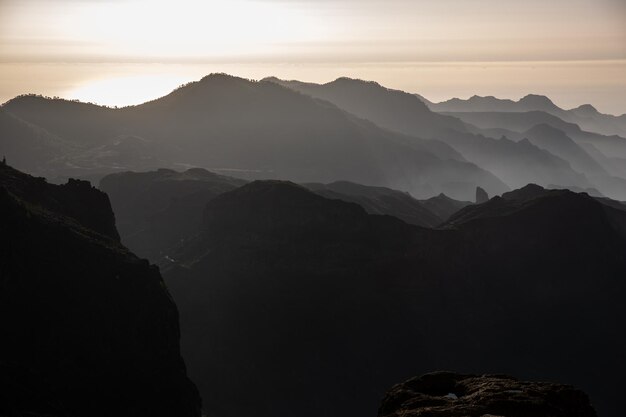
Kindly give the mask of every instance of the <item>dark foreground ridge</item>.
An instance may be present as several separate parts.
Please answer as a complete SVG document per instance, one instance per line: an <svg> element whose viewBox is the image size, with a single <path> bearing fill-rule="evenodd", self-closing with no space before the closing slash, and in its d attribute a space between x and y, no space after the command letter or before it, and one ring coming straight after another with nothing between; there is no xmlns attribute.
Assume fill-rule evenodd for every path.
<svg viewBox="0 0 626 417"><path fill-rule="evenodd" d="M208 415L274 417L292 416L295 409L300 417L366 415L378 407L378 400L390 385L406 378L407 372L423 373L435 368L471 373L505 373L529 380L557 381L583 388L603 416L620 417L622 376L626 369L622 356L626 337L620 330L626 318L623 296L626 286L626 213L617 202L612 206L584 194L533 186L462 209L439 230L413 226L390 216L371 215L357 204L322 197L299 185L282 181L257 181L219 195L207 203L199 236L184 245L164 275L181 312L182 346L192 379L197 383Z"/></svg>
<svg viewBox="0 0 626 417"><path fill-rule="evenodd" d="M194 385L188 380L179 349L178 312L156 268L137 258L119 243L107 197L86 183L71 182L63 186L50 185L42 179L28 176L4 165L0 167L0 332L0 415L17 416L170 417L196 417L200 415L200 400Z"/></svg>
<svg viewBox="0 0 626 417"><path fill-rule="evenodd" d="M544 382L524 382L511 377L498 375L465 375L448 372L436 372L412 378L391 388L387 393L379 410L379 417L472 417L491 416L524 417L596 417L596 413L585 393L571 386Z"/></svg>

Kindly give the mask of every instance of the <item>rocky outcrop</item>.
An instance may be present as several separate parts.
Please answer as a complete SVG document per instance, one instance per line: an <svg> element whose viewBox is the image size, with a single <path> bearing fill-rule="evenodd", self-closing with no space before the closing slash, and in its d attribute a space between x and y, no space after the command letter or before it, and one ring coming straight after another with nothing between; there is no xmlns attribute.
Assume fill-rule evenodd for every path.
<svg viewBox="0 0 626 417"><path fill-rule="evenodd" d="M119 243L107 197L86 183L73 181L64 186L52 185L4 166L0 170L0 332L2 339L0 346L0 415L34 415L114 417L196 417L200 415L200 401L197 391L188 378L179 348L178 312L162 280L158 269L133 255Z"/></svg>
<svg viewBox="0 0 626 417"><path fill-rule="evenodd" d="M484 416L529 417L595 417L596 413L593 408L587 395L571 386L544 382L524 382L511 377L498 375L465 375L448 372L436 372L412 378L391 388L383 400L379 410L378 417L479 417Z"/></svg>
<svg viewBox="0 0 626 417"><path fill-rule="evenodd" d="M0 165L0 186L21 200L58 214L73 222L77 222L84 227L115 240L119 242L119 236L115 224L115 219L108 196L95 188L87 181L71 179L65 184L60 186L47 183L45 179L30 176L6 165Z"/></svg>
<svg viewBox="0 0 626 417"><path fill-rule="evenodd" d="M480 204L486 202L489 200L489 196L487 192L482 188L477 186L476 191L475 203Z"/></svg>

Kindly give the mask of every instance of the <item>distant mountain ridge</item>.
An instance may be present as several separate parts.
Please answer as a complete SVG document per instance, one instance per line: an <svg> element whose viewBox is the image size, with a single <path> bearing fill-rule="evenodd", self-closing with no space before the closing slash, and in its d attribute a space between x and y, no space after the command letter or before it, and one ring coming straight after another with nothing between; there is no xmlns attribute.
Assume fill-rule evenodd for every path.
<svg viewBox="0 0 626 417"><path fill-rule="evenodd" d="M455 118L444 118L440 115L431 111L414 95L384 87L375 82L343 78L324 84L304 83L297 81L284 81L273 77L266 80L280 84L316 98L327 100L349 112L372 121L382 127L416 137L431 137L446 143L455 149L466 159L492 172L511 187L520 187L528 183L535 182L544 185L555 184L566 187L588 188L592 186L584 172L577 172L569 165L567 160L551 153L546 146L538 147L528 142L494 140L484 136L481 130L460 121L469 122L465 118L453 113L449 114ZM526 102L547 101L538 96L529 96ZM492 127L490 123L478 124L481 128ZM474 198L466 195L465 199Z"/></svg>
<svg viewBox="0 0 626 417"><path fill-rule="evenodd" d="M32 97L17 98L5 104L3 110L25 120L31 119L39 126L58 135L65 135L67 140L82 148L83 152L61 162L46 172L66 175L75 174L92 175L123 171L198 166L225 173L236 172L238 176L249 179L280 178L301 182L328 182L344 180L408 191L424 198L442 191L456 198L467 198L478 184L494 193L505 191L509 188L492 174L462 159L456 151L443 142L411 138L382 129L370 122L356 117L325 101L317 100L271 82L255 82L222 74L212 74L197 82L188 84L161 98L141 105L117 109L110 109L81 103ZM133 146L111 147L120 137L131 138ZM127 148L135 149L139 149L131 158Z"/></svg>
<svg viewBox="0 0 626 417"><path fill-rule="evenodd" d="M286 81L273 77L264 79L330 102L359 117L373 121L382 127L406 134L424 138L431 138L436 137L449 130L466 131L464 125L457 119L433 113L418 99L414 95L398 90L388 89L375 82L342 77L325 84L306 83L298 81Z"/></svg>
<svg viewBox="0 0 626 417"><path fill-rule="evenodd" d="M516 101L508 99L501 99L491 96L479 96L475 95L466 100L455 98L438 103L425 101L426 105L433 111L446 113L451 112L515 112L544 111L571 123L579 125L581 129L606 135L618 135L626 138L626 113L618 116L600 113L596 108L589 104L584 104L578 107L567 110L559 107L551 101L548 97L534 94L529 94Z"/></svg>

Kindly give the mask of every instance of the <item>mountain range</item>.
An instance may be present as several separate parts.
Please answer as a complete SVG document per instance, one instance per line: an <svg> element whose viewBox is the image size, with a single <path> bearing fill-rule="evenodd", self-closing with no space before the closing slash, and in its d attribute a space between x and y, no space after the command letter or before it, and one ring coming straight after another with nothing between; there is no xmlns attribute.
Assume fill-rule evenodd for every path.
<svg viewBox="0 0 626 417"><path fill-rule="evenodd" d="M579 189L596 188L615 198L626 199L626 184L609 161L606 168L598 166L605 162L601 156L598 161L588 155L586 150L578 149L573 156L570 152L554 152L559 139L550 138L539 141L522 142L525 132L543 124L562 130L585 145L597 147L599 155L623 156L626 151L626 140L616 136L606 136L591 132L582 131L578 125L566 122L545 111L521 112L479 112L480 103L470 102L463 108L468 111L461 113L456 112L436 113L447 109L435 106L416 95L386 88L374 82L343 78L324 84L303 83L298 81L284 81L274 77L266 79L314 97L326 100L351 113L391 130L412 136L433 138L446 143L461 153L465 159L493 173L511 187L515 188L530 183L537 183L545 186L554 185ZM591 171L580 169L580 159L586 160L584 168L594 167ZM531 97L522 102L528 104L539 101Z"/></svg>
<svg viewBox="0 0 626 417"><path fill-rule="evenodd" d="M531 185L480 204L467 205L436 229L410 225L394 217L369 214L360 205L322 196L300 185L282 181L256 181L214 197L207 203L198 235L182 244L163 273L181 312L182 347L192 378L197 384L210 415L290 415L296 406L304 416L362 414L373 408L387 386L413 372L426 372L433 369L458 369L464 372L502 371L533 379L563 381L587 390L601 415L618 416L624 340L621 325L626 318L621 297L625 290L626 206L565 190L549 190ZM242 402L240 392L248 393Z"/></svg>
<svg viewBox="0 0 626 417"><path fill-rule="evenodd" d="M519 112L542 111L553 115L567 122L574 123L584 130L610 136L615 135L626 137L626 114L617 116L600 113L596 108L589 104L585 104L575 108L567 110L561 108L554 104L548 97L534 94L529 94L516 101L508 99L501 99L491 96L482 97L475 95L466 100L455 98L435 104L421 96L417 96L432 110L439 113L455 112Z"/></svg>
<svg viewBox="0 0 626 417"><path fill-rule="evenodd" d="M185 85L166 96L145 104L118 109L58 99L48 99L38 96L22 96L5 103L0 110L0 150L19 168L59 181L69 177L79 177L95 181L112 172L199 167L248 179L278 178L300 182L328 183L341 180L408 191L418 198L428 198L441 192L461 200L470 200L477 185L494 195L530 183L576 189L593 189L612 198L626 199L623 162L626 158L626 139L582 130L579 125L560 119L548 100L533 96L520 102L525 106L504 106L505 110L486 112L480 101L470 100L462 106L446 108L426 105L417 95L386 88L376 83L346 78L323 84L283 81L273 77L257 82L220 74L212 74L199 81ZM581 149L563 150L563 133ZM549 126L562 132L542 133L538 140L537 126ZM472 111L438 113L431 109Z"/></svg>
<svg viewBox="0 0 626 417"><path fill-rule="evenodd" d="M343 180L409 191L417 197L429 197L440 192L459 198L469 199L477 185L497 194L509 188L492 174L464 160L454 149L442 142L414 138L384 130L370 122L351 115L331 104L300 94L271 82L255 82L219 74L215 74L184 86L165 97L137 106L118 109L112 109L81 103L30 96L20 97L5 103L2 109L18 119L25 120L77 146L80 150L61 159L52 161L52 166L37 174L49 176L81 176L91 179L115 171L198 166L222 173L234 173L248 179L281 178L299 182L327 182ZM12 143L17 140L14 135L2 134L3 142ZM12 161L13 153L6 156Z"/></svg>
<svg viewBox="0 0 626 417"><path fill-rule="evenodd" d="M220 175L198 168L181 172L165 169L147 172L127 172L108 175L100 181L99 188L107 193L116 214L117 228L120 232L122 242L135 253L157 263L169 264L173 253L179 246L196 235L202 222L203 210L208 202L219 195L246 184L246 180ZM355 203L371 214L394 216L410 224L426 227L436 227L445 222L449 216L472 202L455 200L442 194L427 200L417 200L408 193L382 187L369 186L343 181L339 181L328 184L310 183L302 185L317 194L332 199Z"/></svg>
<svg viewBox="0 0 626 417"><path fill-rule="evenodd" d="M575 415L613 417L622 416L626 308L623 302L626 285L626 140L620 133L621 117L602 115L587 107L561 110L545 97L530 95L517 102L482 97L434 104L415 94L386 88L377 83L343 77L323 85L271 78L257 81L213 73L148 103L118 108L31 95L17 97L0 106L0 334L0 416L67 417L256 416L260 417L373 415L382 398L379 416L481 415L533 409L533 416L560 417Z"/></svg>

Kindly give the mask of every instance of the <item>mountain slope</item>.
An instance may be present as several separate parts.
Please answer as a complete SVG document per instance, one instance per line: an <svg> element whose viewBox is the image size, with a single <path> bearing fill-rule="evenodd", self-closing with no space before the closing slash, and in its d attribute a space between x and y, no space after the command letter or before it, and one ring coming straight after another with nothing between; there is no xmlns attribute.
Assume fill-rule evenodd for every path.
<svg viewBox="0 0 626 417"><path fill-rule="evenodd" d="M451 115L482 129L498 128L511 130L518 132L523 132L528 130L539 124L546 124L564 132L571 138L580 143L589 143L594 145L606 155L621 157L626 157L626 138L614 135L609 136L583 131L578 125L567 122L553 115L543 111L530 111L526 112L450 112L445 114Z"/></svg>
<svg viewBox="0 0 626 417"><path fill-rule="evenodd" d="M254 82L221 74L213 74L181 88L162 98L137 106L118 109L94 109L91 105L54 100L20 98L7 103L5 109L50 131L60 135L88 137L84 142L97 147L122 135L139 137L152 144L154 157L166 162L165 166L200 166L219 172L235 172L242 178L279 178L302 182L328 182L343 180L398 189L423 197L442 192L461 198L469 196L477 184L495 194L506 191L507 187L493 175L470 163L441 157L453 151L445 144L411 138L384 130L371 123L348 114L329 103L314 99L271 82ZM55 114L53 120L38 114ZM84 118L71 117L82 112L86 113ZM111 165L111 171L120 169Z"/></svg>
<svg viewBox="0 0 626 417"><path fill-rule="evenodd" d="M208 414L225 415L289 416L297 407L301 416L366 414L389 385L406 375L406 370L458 369L464 372L509 373L536 380L557 380L586 389L602 416L619 416L621 376L626 369L621 358L626 339L622 331L626 310L621 301L625 288L626 213L582 194L561 191L506 204L501 197L473 207L474 214L465 220L452 222L446 230L423 229L386 216L369 215L358 205L321 197L296 184L259 180L212 199L206 207L202 233L182 248L164 275L181 310L183 351L204 398Z"/></svg>
<svg viewBox="0 0 626 417"><path fill-rule="evenodd" d="M357 116L371 121L382 127L409 135L426 138L435 137L451 129L465 132L466 130L463 124L457 119L431 112L417 97L404 91L388 89L375 82L352 79L343 77L326 84L305 83L297 81L284 81L274 77L265 79L277 83L308 95L328 101Z"/></svg>
<svg viewBox="0 0 626 417"><path fill-rule="evenodd" d="M473 204L472 202L468 201L460 201L452 199L444 194L439 194L439 195L425 200L421 200L422 204L431 211L435 213L444 220L447 220L450 216L464 207Z"/></svg>
<svg viewBox="0 0 626 417"><path fill-rule="evenodd" d="M482 136L468 133L472 128L463 124L456 118L444 117L431 111L414 95L400 91L387 89L376 83L344 78L323 85L279 80L273 77L270 80L309 95L327 100L349 112L372 121L380 126L402 133L415 136L432 137L450 145L458 151L468 160L494 173L511 187L519 187L531 182L539 182L545 185L551 184L574 185L585 188L590 186L585 178L571 170L563 161L553 157L548 151L542 151L523 144L491 140ZM466 195L465 199L472 198Z"/></svg>
<svg viewBox="0 0 626 417"><path fill-rule="evenodd" d="M304 184L307 188L324 197L357 203L370 214L389 215L396 217L410 224L425 227L435 227L442 223L445 219L433 212L420 202L406 193L382 187L373 187L341 181L328 184Z"/></svg>
<svg viewBox="0 0 626 417"><path fill-rule="evenodd" d="M438 112L516 112L543 111L569 122L576 124L584 130L610 136L615 135L626 137L626 114L618 116L603 114L589 104L582 105L574 109L566 110L556 106L548 97L537 95L528 95L517 101L506 99L499 99L492 96L485 97L473 96L466 100L455 98L439 103L434 103L422 100L431 110Z"/></svg>
<svg viewBox="0 0 626 417"><path fill-rule="evenodd" d="M179 245L181 241L195 235L200 224L204 207L209 200L220 194L234 189L246 183L246 181L230 177L218 175L202 169L196 168L181 172L165 169L143 173L127 172L108 175L100 181L99 188L109 195L123 243L140 256L145 257L155 262L166 256L173 247Z"/></svg>
<svg viewBox="0 0 626 417"><path fill-rule="evenodd" d="M553 154L569 162L576 171L589 175L607 175L606 171L601 165L585 152L583 148L571 139L563 132L547 124L539 124L524 132L523 135L527 138L534 144L539 147L547 150Z"/></svg>
<svg viewBox="0 0 626 417"><path fill-rule="evenodd" d="M42 415L141 416L200 416L200 402L196 389L188 379L179 349L178 312L156 268L137 258L120 245L111 231L99 233L88 228L91 221L103 225L113 225L113 217L104 194L84 184L50 185L40 178L28 177L3 164L0 168L0 214L3 219L0 236L0 328L3 336L0 352L2 371L10 370L2 380L17 396L3 399L0 409L9 411L9 415L22 415L37 411ZM91 211L75 218L70 217L76 206ZM24 389L31 390L24 401Z"/></svg>
<svg viewBox="0 0 626 417"><path fill-rule="evenodd" d="M63 156L75 151L75 147L56 136L41 128L26 122L0 108L0 157L6 157L10 164L25 171L45 171L48 164Z"/></svg>
<svg viewBox="0 0 626 417"><path fill-rule="evenodd" d="M591 187L590 181L583 175L573 170L568 161L557 157L551 153L534 145L528 140L513 141L506 138L496 139L476 135L451 132L442 139L464 154L467 159L485 168L494 173L513 188L521 187L528 183L538 183L542 185L555 184L563 186L577 186L583 188ZM495 194L488 192L489 196Z"/></svg>

